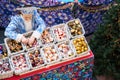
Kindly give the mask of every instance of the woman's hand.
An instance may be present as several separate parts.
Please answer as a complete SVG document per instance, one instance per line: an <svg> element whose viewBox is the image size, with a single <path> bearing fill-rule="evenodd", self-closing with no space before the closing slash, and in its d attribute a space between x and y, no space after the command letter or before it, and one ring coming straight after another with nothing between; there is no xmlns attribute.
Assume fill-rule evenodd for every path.
<svg viewBox="0 0 120 80"><path fill-rule="evenodd" d="M24 35L21 40L22 43L24 44L28 44L28 37L27 39Z"/></svg>
<svg viewBox="0 0 120 80"><path fill-rule="evenodd" d="M31 47L33 45L35 41L35 37L31 36L29 39L29 43L28 43Z"/></svg>

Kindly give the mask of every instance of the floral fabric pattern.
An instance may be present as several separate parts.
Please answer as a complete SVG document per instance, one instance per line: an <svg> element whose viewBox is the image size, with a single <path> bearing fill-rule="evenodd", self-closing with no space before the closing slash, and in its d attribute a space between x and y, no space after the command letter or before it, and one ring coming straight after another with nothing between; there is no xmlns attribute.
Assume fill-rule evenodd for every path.
<svg viewBox="0 0 120 80"><path fill-rule="evenodd" d="M0 28L6 28L10 21L10 17L13 15L15 15L18 13L15 10L15 8L23 6L25 4L32 4L32 5L40 8L41 7L59 6L60 6L64 4L68 4L66 3L58 2L58 0L8 0L10 1L6 0L1 0L0 3ZM98 23L101 23L102 21L102 17L105 12L106 11L96 12L94 13L85 11L80 8L79 7L75 13L77 19L78 17L81 21L83 25L86 32L85 34L87 35L95 31L97 28ZM66 22L72 19L74 19L73 15L72 15L73 13L71 12L71 8L65 8L67 9L52 11L39 11L40 14L43 19L44 19L47 26L50 27L54 25ZM107 5L113 1L114 0L82 0L81 3L82 5L91 6L103 5Z"/></svg>
<svg viewBox="0 0 120 80"><path fill-rule="evenodd" d="M84 60L83 60L75 62L71 64L64 66L60 66L62 67L46 72L45 72L41 74L37 74L26 78L20 80L92 80L92 76L93 62L94 58L92 57Z"/></svg>

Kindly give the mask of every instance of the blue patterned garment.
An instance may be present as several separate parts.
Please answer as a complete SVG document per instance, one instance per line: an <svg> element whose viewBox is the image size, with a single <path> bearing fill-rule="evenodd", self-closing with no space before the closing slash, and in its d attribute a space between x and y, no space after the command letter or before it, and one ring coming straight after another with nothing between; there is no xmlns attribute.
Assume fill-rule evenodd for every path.
<svg viewBox="0 0 120 80"><path fill-rule="evenodd" d="M5 36L6 36L12 39L16 39L18 34L22 34L26 32L24 22L21 16L19 15L15 15L17 16L12 16L11 19L11 21L7 27L5 31ZM34 10L33 16L32 19L32 29L40 33L42 33L42 32L46 26L45 25L44 21L43 20L39 15L37 12L37 10Z"/></svg>

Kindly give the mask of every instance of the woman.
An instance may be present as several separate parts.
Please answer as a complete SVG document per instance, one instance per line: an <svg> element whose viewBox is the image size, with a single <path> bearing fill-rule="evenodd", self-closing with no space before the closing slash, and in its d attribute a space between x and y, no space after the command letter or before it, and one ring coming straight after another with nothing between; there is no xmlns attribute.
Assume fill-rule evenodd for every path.
<svg viewBox="0 0 120 80"><path fill-rule="evenodd" d="M11 17L11 21L7 27L5 31L5 36L6 36L19 42L23 42L21 43L26 44L32 45L34 43L35 39L38 39L39 38L41 33L42 33L45 28L46 27L44 22L42 18L41 18L37 12L36 8L34 7L26 7L24 8L18 8L18 10L21 10L19 15L13 16ZM27 37L23 36L23 33L25 33L29 31L32 31L33 29L34 31L30 38L25 38Z"/></svg>

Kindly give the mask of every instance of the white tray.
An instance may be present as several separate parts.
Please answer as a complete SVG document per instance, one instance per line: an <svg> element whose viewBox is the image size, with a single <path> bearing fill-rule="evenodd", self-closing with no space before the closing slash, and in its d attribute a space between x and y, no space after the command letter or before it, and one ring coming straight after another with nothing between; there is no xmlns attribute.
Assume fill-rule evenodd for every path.
<svg viewBox="0 0 120 80"><path fill-rule="evenodd" d="M53 38L53 41L49 42L47 42L43 41L43 38L41 37L40 36L41 44L46 45L51 45L49 44L54 43L55 39L54 41L54 36L53 37L52 31L50 27L47 28L43 31L47 30L49 34L50 37ZM41 35L42 37L43 32Z"/></svg>
<svg viewBox="0 0 120 80"><path fill-rule="evenodd" d="M51 28L52 30L52 34L54 35L55 41L56 42L65 41L63 40L69 39L69 37L66 24L63 23L63 24L56 25ZM64 32L66 36L64 38L60 39L59 40L56 36L55 29L58 29L59 27L60 30L63 29L62 32L64 29Z"/></svg>
<svg viewBox="0 0 120 80"><path fill-rule="evenodd" d="M31 69L37 69L45 65L46 63L41 51L40 48L36 48L29 50L27 53L27 58L28 58ZM40 52L38 59L39 57L39 61L41 57L42 58L44 62L43 64L38 65L34 67L33 67L31 62L30 59L31 61L29 54L30 53L32 53L34 55L35 54L34 51L37 50Z"/></svg>
<svg viewBox="0 0 120 80"><path fill-rule="evenodd" d="M10 64L9 58L7 56L6 58L0 59L0 62L4 60L6 60L7 60L8 65L9 63L9 69L11 70L4 72L6 73L2 73L2 75L0 72L0 79L8 78L13 76L13 72L12 68ZM6 62L6 61L5 61L5 62Z"/></svg>
<svg viewBox="0 0 120 80"><path fill-rule="evenodd" d="M81 33L82 32L81 36L82 35L86 34L85 33L84 27L83 26L80 20L78 19L75 19L71 20L66 23L68 32L69 33L71 38L74 38L81 35L76 35L74 36L72 35L68 24L71 22L74 22L76 20L79 22L80 26L82 29Z"/></svg>
<svg viewBox="0 0 120 80"><path fill-rule="evenodd" d="M30 66L27 58L27 54L24 52L20 52L22 53L12 55L10 58L10 62L12 66L12 70L14 71L16 75L18 75L22 73L27 72L29 69L30 71ZM26 61L27 67L26 67L22 69L17 70L16 71L15 66L13 62L12 59L17 56L21 56L19 55L24 55L25 61Z"/></svg>
<svg viewBox="0 0 120 80"><path fill-rule="evenodd" d="M71 42L70 42L73 48L75 53L76 53L77 56L82 56L82 55L87 53L91 50L90 49L85 37L81 35L81 36L78 37L78 36L72 39ZM87 45L87 51L82 52L79 54L77 54L76 49L73 43L73 39L74 40L78 38L84 38L84 40Z"/></svg>
<svg viewBox="0 0 120 80"><path fill-rule="evenodd" d="M75 53L73 49L72 45L71 45L69 40L65 40L67 41L63 41L59 43L56 45L57 47L58 52L59 52L62 57L63 60L67 59L71 59L71 58L75 57L76 54ZM66 44L69 50L70 52L71 50L72 55L70 57L67 51L66 56L65 53L61 52L59 47L58 49L58 46L62 44Z"/></svg>
<svg viewBox="0 0 120 80"><path fill-rule="evenodd" d="M48 46L44 46L41 50L43 54L42 54L46 62L46 64L52 64L56 62L59 62L61 60L61 56L58 52L55 45L53 44L52 44ZM44 51L45 47L46 48L49 47L50 47L54 49L55 51L56 56L57 54L57 59L53 61L48 61L48 58L46 58L47 56Z"/></svg>
<svg viewBox="0 0 120 80"><path fill-rule="evenodd" d="M8 56L10 56L14 54L19 53L24 51L24 47L23 44L20 43L22 47L22 50L21 50L17 52L12 52L9 47L8 45L8 41L13 40L9 38L5 38L4 40L6 48L7 48Z"/></svg>

